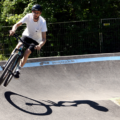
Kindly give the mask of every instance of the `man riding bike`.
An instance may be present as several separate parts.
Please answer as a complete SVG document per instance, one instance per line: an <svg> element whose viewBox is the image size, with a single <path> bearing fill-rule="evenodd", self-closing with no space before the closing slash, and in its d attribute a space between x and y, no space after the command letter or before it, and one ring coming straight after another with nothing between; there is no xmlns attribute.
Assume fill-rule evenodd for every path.
<svg viewBox="0 0 120 120"><path fill-rule="evenodd" d="M21 69L27 61L28 58L32 52L36 49L36 50L40 50L43 45L44 45L46 41L46 37L47 27L45 19L41 16L42 11L42 7L39 5L37 4L32 7L32 13L30 13L26 15L17 23L13 25L12 30L10 30L10 34L9 34L10 36L14 35L14 34L18 27L22 25L24 22L27 26L23 33L22 32L22 36L21 39L27 43L31 44L29 45L31 46L27 46L27 48L22 59L21 60L19 66L14 74L15 79L16 78L19 78L20 71ZM15 48L16 49L20 48L20 47L22 44L23 43L19 41L19 42Z"/></svg>

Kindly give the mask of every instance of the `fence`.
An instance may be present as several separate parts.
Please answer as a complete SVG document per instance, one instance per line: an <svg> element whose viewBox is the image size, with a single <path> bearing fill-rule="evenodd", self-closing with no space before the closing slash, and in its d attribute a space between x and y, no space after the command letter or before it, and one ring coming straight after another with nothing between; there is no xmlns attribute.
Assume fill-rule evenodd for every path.
<svg viewBox="0 0 120 120"><path fill-rule="evenodd" d="M76 55L87 54L104 53L113 52L119 52L120 50L120 25L120 19L116 18L112 18L110 19L104 19L93 21L84 21L68 22L48 24L47 41L46 43L40 52L40 54L35 54L37 53L32 54L31 57L35 57L39 56L43 57L54 56ZM2 27L0 30L0 54L1 54L8 57L14 48L17 43L12 37L9 37L8 32L9 29L11 29L11 27ZM18 32L21 34L24 28L24 26L20 27L19 28L17 31Z"/></svg>
<svg viewBox="0 0 120 120"><path fill-rule="evenodd" d="M101 52L105 53L106 51L106 53L113 52L120 52L120 19L118 18L114 19L113 18L109 19L102 19L101 22L102 25L101 26L102 33L101 42L102 43L101 46Z"/></svg>

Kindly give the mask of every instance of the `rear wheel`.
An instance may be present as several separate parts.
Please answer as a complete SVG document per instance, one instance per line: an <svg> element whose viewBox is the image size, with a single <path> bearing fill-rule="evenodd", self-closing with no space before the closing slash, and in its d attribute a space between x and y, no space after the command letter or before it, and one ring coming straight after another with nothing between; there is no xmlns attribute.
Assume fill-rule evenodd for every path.
<svg viewBox="0 0 120 120"><path fill-rule="evenodd" d="M14 72L17 65L20 59L19 60L19 56L16 52L12 57L7 64L7 65L2 73L1 77L0 78L0 86L3 82L4 81L5 81L4 84L4 86L7 86L11 79L12 79L13 75L12 73Z"/></svg>

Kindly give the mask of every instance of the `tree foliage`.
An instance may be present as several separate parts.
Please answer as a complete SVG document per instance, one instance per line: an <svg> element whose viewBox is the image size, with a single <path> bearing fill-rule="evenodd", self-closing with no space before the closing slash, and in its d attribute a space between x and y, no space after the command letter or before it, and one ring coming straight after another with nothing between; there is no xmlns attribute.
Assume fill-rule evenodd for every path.
<svg viewBox="0 0 120 120"><path fill-rule="evenodd" d="M79 43L83 43L87 40L87 44L92 46L88 51L92 50L91 54L94 51L98 48L99 44L99 32L100 28L99 24L99 20L105 18L119 18L120 16L120 0L0 0L0 8L1 12L0 16L0 30L2 30L0 34L0 36L4 36L3 31L3 30L1 26L11 26L20 20L22 17L31 12L31 8L34 4L38 3L39 4L43 7L42 15L47 21L47 23L63 22L70 21L76 21L87 20L90 22L83 24L68 24L65 26L63 23L62 25L48 24L48 28L50 32L51 28L52 30L51 34L49 31L48 37L49 39L47 43L52 49L52 51L59 51L59 53L54 54L56 55L60 54L60 48L59 46L62 46L62 52L64 51L69 52L70 50L74 50L75 54L79 51L80 55L82 53L86 53L86 52L88 48L84 48L85 50L79 48L82 44ZM87 38L92 38L90 39L95 41L91 44ZM5 39L5 44L9 43L10 39ZM77 49L76 45L72 42L76 42L78 44L79 44ZM9 47L10 51L14 48L13 47ZM16 43L12 40L14 47ZM76 38L71 37L73 36L75 37L75 33L76 34ZM64 25L66 29L61 29L63 28ZM52 55L54 53L50 52L52 53L48 55ZM59 45L55 48L56 44ZM93 50L93 45L95 49L95 50ZM65 55L67 53L61 53ZM58 36L59 40L56 39ZM72 39L76 39L77 40L75 41ZM69 43L70 40L73 41ZM6 29L4 28L6 32L7 28ZM98 39L98 42L95 40ZM93 31L95 32L97 33L93 33Z"/></svg>
<svg viewBox="0 0 120 120"><path fill-rule="evenodd" d="M41 5L42 5L43 9L42 16L45 17L48 22L57 22L70 21L89 20L95 19L108 18L119 17L120 15L120 0L45 0L47 1L42 0L38 1L40 0L1 0L1 7L0 5L1 13L1 20L3 25L10 25L15 23L19 20L26 14L32 11L31 10L32 5L37 3Z"/></svg>

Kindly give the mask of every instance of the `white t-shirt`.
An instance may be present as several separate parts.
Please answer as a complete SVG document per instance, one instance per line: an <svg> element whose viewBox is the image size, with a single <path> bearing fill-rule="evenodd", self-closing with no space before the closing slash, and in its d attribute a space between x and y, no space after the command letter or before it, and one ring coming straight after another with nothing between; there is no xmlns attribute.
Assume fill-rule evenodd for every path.
<svg viewBox="0 0 120 120"><path fill-rule="evenodd" d="M46 32L47 31L47 27L45 19L41 16L39 16L39 18L38 22L34 22L33 20L33 16L32 13L30 13L26 15L18 22L26 23L27 27L26 28L22 34L23 35L27 36L33 39L39 43L42 39L42 32Z"/></svg>

